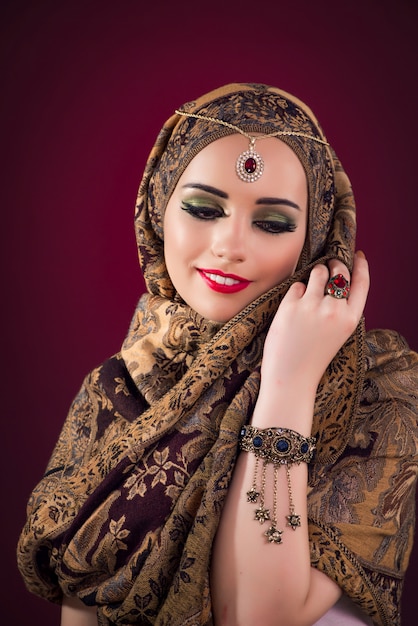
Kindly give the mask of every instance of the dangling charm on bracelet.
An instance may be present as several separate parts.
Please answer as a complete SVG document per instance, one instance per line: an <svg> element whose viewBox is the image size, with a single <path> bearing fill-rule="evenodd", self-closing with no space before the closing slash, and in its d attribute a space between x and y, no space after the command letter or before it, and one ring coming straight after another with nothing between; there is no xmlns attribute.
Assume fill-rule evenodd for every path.
<svg viewBox="0 0 418 626"><path fill-rule="evenodd" d="M277 517L277 482L279 466L276 463L274 466L274 477L273 500L273 511L272 524L266 532L264 533L269 543L274 543L278 544L282 543L282 537L283 531L277 528L278 524Z"/></svg>
<svg viewBox="0 0 418 626"><path fill-rule="evenodd" d="M290 471L292 464L311 461L315 448L315 438L311 437L306 438L293 430L282 428L259 429L250 425L242 428L240 435L240 446L241 450L254 453L256 457L252 487L247 492L247 501L253 503L259 503L254 519L260 523L271 520L271 525L264 533L269 543L281 544L283 531L278 529L277 510L277 484L279 468L284 464L286 471L289 505L289 513L286 517L288 526L294 530L301 525L301 518L295 511L293 500ZM273 499L272 514L265 506L266 471L269 464L273 465ZM264 460L261 476L261 486L257 487L259 464L260 459Z"/></svg>
<svg viewBox="0 0 418 626"><path fill-rule="evenodd" d="M291 527L294 530L301 525L300 515L295 514L291 484L290 473L290 469L289 464L286 464L286 469L288 489L289 503L289 515L286 516L287 521L287 525Z"/></svg>

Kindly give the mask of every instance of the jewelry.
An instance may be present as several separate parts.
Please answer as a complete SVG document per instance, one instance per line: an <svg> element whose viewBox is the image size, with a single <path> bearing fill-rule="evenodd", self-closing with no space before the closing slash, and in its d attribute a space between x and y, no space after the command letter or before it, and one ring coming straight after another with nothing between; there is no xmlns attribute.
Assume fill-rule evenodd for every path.
<svg viewBox="0 0 418 626"><path fill-rule="evenodd" d="M325 295L329 295L335 298L340 299L348 299L350 291L350 283L342 274L338 274L333 277L329 281L326 286Z"/></svg>
<svg viewBox="0 0 418 626"><path fill-rule="evenodd" d="M264 459L267 463L286 464L300 463L303 462L309 463L312 459L315 448L316 441L314 437L304 437L295 431L285 428L274 428L260 429L251 425L246 425L241 429L240 438L240 448L245 451L252 452L258 457Z"/></svg>
<svg viewBox="0 0 418 626"><path fill-rule="evenodd" d="M241 429L239 445L241 450L254 453L256 457L252 486L246 494L248 502L260 504L256 509L254 519L262 524L266 521L271 521L271 525L264 534L268 542L278 544L282 543L282 535L284 531L278 529L277 510L277 487L278 473L281 465L285 465L287 481L289 505L289 513L286 517L288 526L294 530L301 525L300 515L295 514L291 482L290 468L294 463L299 464L303 462L309 463L312 459L314 453L316 441L314 437L305 437L293 430L284 428L276 428L260 429L248 424ZM273 464L273 501L272 514L265 504L265 492L267 465ZM261 474L261 485L257 488L257 481L260 459L264 462Z"/></svg>
<svg viewBox="0 0 418 626"><path fill-rule="evenodd" d="M236 172L239 178L245 182L254 182L260 178L264 170L264 161L261 155L255 151L255 145L256 137L251 137L249 140L249 149L240 154L236 162Z"/></svg>
<svg viewBox="0 0 418 626"><path fill-rule="evenodd" d="M239 178L245 182L254 182L262 176L264 169L264 161L261 155L255 149L255 142L260 139L282 136L292 136L303 137L315 141L324 145L329 145L327 141L318 138L304 132L280 130L269 134L251 135L237 126L223 120L197 113L191 113L180 110L175 110L175 113L182 116L198 119L215 123L222 125L243 135L249 140L249 148L238 156L236 163L236 172Z"/></svg>

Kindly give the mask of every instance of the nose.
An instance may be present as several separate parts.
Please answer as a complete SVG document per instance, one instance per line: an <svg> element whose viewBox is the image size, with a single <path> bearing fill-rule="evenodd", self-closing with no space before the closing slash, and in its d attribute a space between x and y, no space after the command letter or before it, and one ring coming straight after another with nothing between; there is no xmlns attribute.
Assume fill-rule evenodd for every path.
<svg viewBox="0 0 418 626"><path fill-rule="evenodd" d="M212 253L217 257L232 262L243 262L247 256L246 248L247 246L245 225L242 220L235 220L230 216L219 221L213 234L212 245Z"/></svg>

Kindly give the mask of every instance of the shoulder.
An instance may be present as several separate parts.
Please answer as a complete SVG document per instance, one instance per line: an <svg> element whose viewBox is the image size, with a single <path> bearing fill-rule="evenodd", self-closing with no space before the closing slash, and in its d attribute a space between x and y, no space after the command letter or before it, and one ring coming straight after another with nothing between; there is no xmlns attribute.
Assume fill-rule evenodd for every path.
<svg viewBox="0 0 418 626"><path fill-rule="evenodd" d="M366 331L365 336L366 344L372 353L377 354L383 352L404 352L416 354L409 346L407 341L401 334L394 330L388 329L373 329Z"/></svg>
<svg viewBox="0 0 418 626"><path fill-rule="evenodd" d="M373 377L381 375L396 375L397 372L406 382L410 379L415 385L418 381L418 354L410 348L405 338L397 332L393 330L376 329L367 332L365 336L365 359L366 377Z"/></svg>
<svg viewBox="0 0 418 626"><path fill-rule="evenodd" d="M405 339L397 331L385 330L374 330L366 333L365 350L365 375L362 395L359 410L360 421L357 425L361 429L367 427L375 433L379 433L378 440L383 442L389 448L396 448L396 454L400 456L410 453L413 458L418 458L418 354L410 349Z"/></svg>

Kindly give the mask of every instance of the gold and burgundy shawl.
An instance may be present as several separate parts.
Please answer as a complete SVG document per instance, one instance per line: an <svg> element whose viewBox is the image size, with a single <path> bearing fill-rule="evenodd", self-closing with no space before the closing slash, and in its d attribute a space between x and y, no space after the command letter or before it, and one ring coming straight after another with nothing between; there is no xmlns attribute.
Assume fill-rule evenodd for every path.
<svg viewBox="0 0 418 626"><path fill-rule="evenodd" d="M307 174L309 193L309 226L305 245L295 276L257 299L224 326L208 321L189 308L175 292L166 271L163 252L163 213L168 199L182 171L201 147L233 131L213 123L174 115L165 124L150 155L139 191L135 221L140 260L148 291L140 298L129 332L120 352L88 375L71 408L45 474L30 496L27 521L18 545L18 564L29 590L59 604L63 594L79 596L87 605L97 605L99 625L132 624L167 626L208 626L212 624L209 578L211 549L236 459L238 435L242 425L250 419L258 393L263 342L274 313L292 281L306 280L312 265L337 256L351 267L355 240L355 207L349 181L331 148L298 135L281 137L298 154ZM413 540L415 489L417 470L417 357L397 333L385 330L365 333L363 320L326 370L317 392L313 433L318 439L317 454L310 467L308 501L312 565L333 578L378 626L394 626L400 623L400 594ZM262 85L232 84L185 105L184 110L226 120L250 132L295 131L325 139L313 114L303 103L283 91Z"/></svg>

